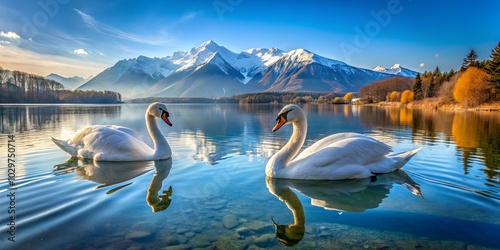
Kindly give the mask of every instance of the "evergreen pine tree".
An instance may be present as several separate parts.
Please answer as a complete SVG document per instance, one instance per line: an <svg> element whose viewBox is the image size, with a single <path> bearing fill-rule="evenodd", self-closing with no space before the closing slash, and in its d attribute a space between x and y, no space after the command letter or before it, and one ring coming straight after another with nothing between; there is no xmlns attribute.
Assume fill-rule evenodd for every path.
<svg viewBox="0 0 500 250"><path fill-rule="evenodd" d="M500 41L497 46L492 50L492 52L490 56L491 59L487 62L486 66L486 70L491 76L491 81L497 89L500 89Z"/></svg>
<svg viewBox="0 0 500 250"><path fill-rule="evenodd" d="M423 98L422 87L422 82L421 78L420 73L417 73L416 77L415 78L413 88L414 96L414 100L419 100Z"/></svg>
<svg viewBox="0 0 500 250"><path fill-rule="evenodd" d="M478 62L477 61L478 56L476 52L472 49L463 60L462 67L461 66L461 71L463 71L469 67L474 65Z"/></svg>
<svg viewBox="0 0 500 250"><path fill-rule="evenodd" d="M441 74L441 72L438 66L437 66L433 73L434 76L440 76Z"/></svg>

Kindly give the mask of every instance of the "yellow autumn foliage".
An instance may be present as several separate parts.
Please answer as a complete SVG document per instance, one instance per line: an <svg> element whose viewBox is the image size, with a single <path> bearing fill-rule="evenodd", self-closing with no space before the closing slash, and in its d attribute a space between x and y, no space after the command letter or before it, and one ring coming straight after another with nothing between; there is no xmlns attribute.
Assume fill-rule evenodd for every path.
<svg viewBox="0 0 500 250"><path fill-rule="evenodd" d="M339 97L335 97L333 101L334 104L340 104L345 102L343 101L342 98Z"/></svg>
<svg viewBox="0 0 500 250"><path fill-rule="evenodd" d="M399 92L395 91L394 91L390 93L389 100L391 102L397 102Z"/></svg>
<svg viewBox="0 0 500 250"><path fill-rule="evenodd" d="M343 100L347 103L351 103L352 99L354 98L354 94L352 92L348 92L350 93L345 94L343 98Z"/></svg>
<svg viewBox="0 0 500 250"><path fill-rule="evenodd" d="M481 69L474 67L468 67L466 71L461 75L456 84L453 92L453 96L456 101L466 107L470 107L479 105L488 101L489 100L490 88L489 84L490 76L487 72Z"/></svg>
<svg viewBox="0 0 500 250"><path fill-rule="evenodd" d="M406 103L404 104L412 102L414 99L414 92L410 90L406 90L401 94L401 98L400 102L402 103Z"/></svg>

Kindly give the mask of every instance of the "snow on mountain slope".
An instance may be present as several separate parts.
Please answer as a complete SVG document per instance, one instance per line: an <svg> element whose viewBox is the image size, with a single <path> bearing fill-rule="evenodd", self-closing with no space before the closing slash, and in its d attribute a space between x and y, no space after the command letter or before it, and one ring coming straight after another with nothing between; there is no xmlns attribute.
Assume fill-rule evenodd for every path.
<svg viewBox="0 0 500 250"><path fill-rule="evenodd" d="M347 65L346 64L340 61L335 60L322 57L316 54L304 49L296 49L284 54L284 59L285 57L287 61L294 63L310 63L315 62L320 64L331 68L334 67L338 66Z"/></svg>
<svg viewBox="0 0 500 250"><path fill-rule="evenodd" d="M192 49L188 52L183 54L180 52L176 52L170 59L172 63L180 66L176 71L178 72L188 70L194 67L197 67L207 61L214 53L218 53L225 61L244 76L244 78L238 80L244 83L248 82L254 75L264 70L268 66L278 60L284 53L284 52L276 48L266 49L260 48L247 50L237 54L224 47L217 44L211 40L210 40L203 43L199 46Z"/></svg>
<svg viewBox="0 0 500 250"><path fill-rule="evenodd" d="M215 52L204 62L196 67L189 70L177 71L171 75L155 84L150 90L150 96L169 97L212 97L231 96L242 92L243 83L240 81L245 77L225 60L219 52Z"/></svg>

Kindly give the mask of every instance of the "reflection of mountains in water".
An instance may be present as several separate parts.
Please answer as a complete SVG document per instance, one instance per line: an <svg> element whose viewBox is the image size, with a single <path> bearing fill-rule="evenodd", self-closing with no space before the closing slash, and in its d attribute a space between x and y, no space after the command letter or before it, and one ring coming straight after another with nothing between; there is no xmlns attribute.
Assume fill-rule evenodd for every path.
<svg viewBox="0 0 500 250"><path fill-rule="evenodd" d="M120 114L121 106L119 105L106 106L82 105L37 105L19 106L15 105L1 106L0 104L0 129L1 133L20 133L31 130L39 130L50 127L54 127L54 125L70 120L80 120L86 116L90 115L94 118L105 117L111 117L111 118Z"/></svg>
<svg viewBox="0 0 500 250"><path fill-rule="evenodd" d="M224 157L230 154L246 154L258 156L270 157L280 149L286 142L292 128L284 128L285 133L272 133L271 129L274 124L275 116L283 105L261 104L259 105L198 105L194 108L188 105L171 106L170 112L174 125L173 130L179 133L178 137L182 137L181 144L191 144L195 151L194 159L198 161L204 161L210 164L215 164ZM344 129L348 131L363 132L356 122L345 122L344 115L351 119L356 119L349 105L303 105L306 112L309 112L310 119L315 122L310 124L310 130L314 131L307 139L306 144L310 144L319 139L322 135L340 132Z"/></svg>

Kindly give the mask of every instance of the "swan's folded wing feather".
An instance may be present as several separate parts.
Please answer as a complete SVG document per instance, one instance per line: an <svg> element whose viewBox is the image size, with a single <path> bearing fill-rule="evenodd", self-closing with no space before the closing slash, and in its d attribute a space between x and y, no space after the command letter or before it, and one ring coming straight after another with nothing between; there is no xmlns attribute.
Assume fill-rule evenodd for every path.
<svg viewBox="0 0 500 250"><path fill-rule="evenodd" d="M345 139L357 137L365 137L367 136L361 134L355 133L336 133L338 134L333 134L322 139L316 142L301 152L295 159L297 160L308 156L315 153L316 152L338 141Z"/></svg>
<svg viewBox="0 0 500 250"><path fill-rule="evenodd" d="M114 125L110 125L112 126L108 126L111 128L125 133L140 140L142 140L140 135L135 131L127 127L120 126Z"/></svg>
<svg viewBox="0 0 500 250"><path fill-rule="evenodd" d="M133 136L128 133L108 127L104 127L96 131L95 131L85 137L85 144L91 146L93 151L100 151L105 150L114 149L118 151L123 150L131 149L138 150L148 149L151 150L143 141Z"/></svg>
<svg viewBox="0 0 500 250"><path fill-rule="evenodd" d="M142 141L140 137L136 132L129 128L121 126L113 125L105 126L107 125L94 125L82 129L76 132L73 137L69 140L69 144L75 147L82 147L90 144L94 141L103 139L103 137L108 136L113 134L124 135L124 133Z"/></svg>
<svg viewBox="0 0 500 250"><path fill-rule="evenodd" d="M330 144L316 151L304 151L289 164L295 164L301 162L300 164L311 164L311 166L321 167L334 165L340 167L346 165L366 165L377 161L392 151L391 147L377 140L370 137L361 135L362 136L349 136L344 139L337 140Z"/></svg>

